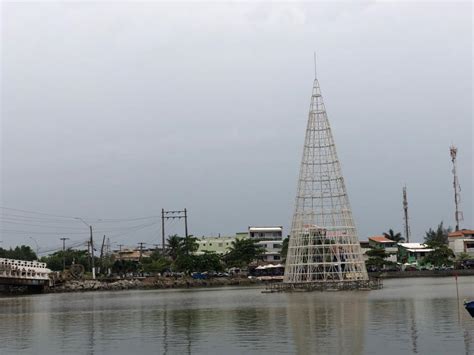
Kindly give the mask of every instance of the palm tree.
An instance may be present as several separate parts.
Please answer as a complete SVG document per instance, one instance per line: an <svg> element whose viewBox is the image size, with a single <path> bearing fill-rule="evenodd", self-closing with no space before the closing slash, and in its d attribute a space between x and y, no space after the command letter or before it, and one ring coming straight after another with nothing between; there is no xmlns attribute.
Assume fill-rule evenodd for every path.
<svg viewBox="0 0 474 355"><path fill-rule="evenodd" d="M185 254L187 255L192 254L198 250L199 246L198 241L197 243L197 238L192 235L187 236L189 237L182 238L181 245L181 251Z"/></svg>
<svg viewBox="0 0 474 355"><path fill-rule="evenodd" d="M386 232L382 234L386 237L386 238L394 241L398 243L402 242L406 241L405 240L404 236L403 238L400 232L396 233L391 229L389 229L388 233Z"/></svg>
<svg viewBox="0 0 474 355"><path fill-rule="evenodd" d="M229 266L246 266L254 260L256 260L265 250L255 242L257 241L250 239L243 238L232 241L230 249L228 253L224 257L224 259Z"/></svg>
<svg viewBox="0 0 474 355"><path fill-rule="evenodd" d="M183 238L182 238L175 234L176 235L169 236L167 241L168 247L168 253L171 257L174 262L180 253L183 246Z"/></svg>

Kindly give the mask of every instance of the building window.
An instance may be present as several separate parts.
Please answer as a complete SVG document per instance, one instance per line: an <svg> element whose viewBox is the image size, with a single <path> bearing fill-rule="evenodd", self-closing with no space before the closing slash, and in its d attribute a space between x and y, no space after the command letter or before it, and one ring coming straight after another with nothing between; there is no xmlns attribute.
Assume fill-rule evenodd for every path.
<svg viewBox="0 0 474 355"><path fill-rule="evenodd" d="M276 255L274 256L274 260L280 260L280 256Z"/></svg>

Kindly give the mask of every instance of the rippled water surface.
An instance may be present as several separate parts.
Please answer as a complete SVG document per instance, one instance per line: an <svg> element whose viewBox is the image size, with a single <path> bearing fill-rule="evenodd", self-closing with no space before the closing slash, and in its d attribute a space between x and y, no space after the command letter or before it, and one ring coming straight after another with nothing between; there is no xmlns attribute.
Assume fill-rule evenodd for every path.
<svg viewBox="0 0 474 355"><path fill-rule="evenodd" d="M462 307L458 307L454 278L386 279L383 290L351 292L274 294L261 294L261 288L235 288L179 290L132 291L41 295L0 298L0 353L43 354L142 354L237 354L288 353L311 354L474 354L474 321ZM461 277L459 281L460 302L465 298L474 299L474 277Z"/></svg>

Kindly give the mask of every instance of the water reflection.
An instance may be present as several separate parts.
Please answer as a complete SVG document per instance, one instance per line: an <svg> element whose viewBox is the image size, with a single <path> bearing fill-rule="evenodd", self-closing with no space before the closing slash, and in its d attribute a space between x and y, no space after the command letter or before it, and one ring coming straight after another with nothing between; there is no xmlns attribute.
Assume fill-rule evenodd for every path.
<svg viewBox="0 0 474 355"><path fill-rule="evenodd" d="M311 354L379 354L382 350L385 355L438 353L473 354L472 338L474 330L474 322L464 310L458 315L456 293L450 280L398 280L386 282L384 290L365 292L262 294L260 289L237 288L181 291L177 290L112 292L42 295L14 298L0 298L0 337L0 353L44 354L67 353L98 354L130 354L147 353L180 354L278 354L288 353ZM460 289L461 299L474 296L474 278L463 278Z"/></svg>
<svg viewBox="0 0 474 355"><path fill-rule="evenodd" d="M20 297L18 298L6 298L2 299L4 306L0 307L0 314L1 318L0 327L0 333L2 341L11 343L14 349L19 352L32 347L34 340L33 334L38 323L36 319L30 315L34 310L35 305L31 298L25 299Z"/></svg>
<svg viewBox="0 0 474 355"><path fill-rule="evenodd" d="M418 354L418 343L417 345L418 338L418 334L417 325L415 317L416 311L414 302L409 302L408 313L408 317L410 325L410 331L411 339L412 351L414 354Z"/></svg>
<svg viewBox="0 0 474 355"><path fill-rule="evenodd" d="M362 354L364 350L364 333L367 311L366 292L359 292L355 295L351 292L343 292L339 293L310 293L288 294L288 316L297 353L301 354L322 353L343 354L347 353L356 354Z"/></svg>

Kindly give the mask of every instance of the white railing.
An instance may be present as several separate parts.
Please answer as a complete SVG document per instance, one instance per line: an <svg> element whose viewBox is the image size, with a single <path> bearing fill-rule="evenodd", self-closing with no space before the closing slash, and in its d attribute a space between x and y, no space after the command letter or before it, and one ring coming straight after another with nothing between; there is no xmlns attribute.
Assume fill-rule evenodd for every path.
<svg viewBox="0 0 474 355"><path fill-rule="evenodd" d="M7 278L18 279L41 280L49 280L49 275L52 271L46 267L46 263L43 263L35 261L29 261L19 260L0 258L0 277Z"/></svg>

